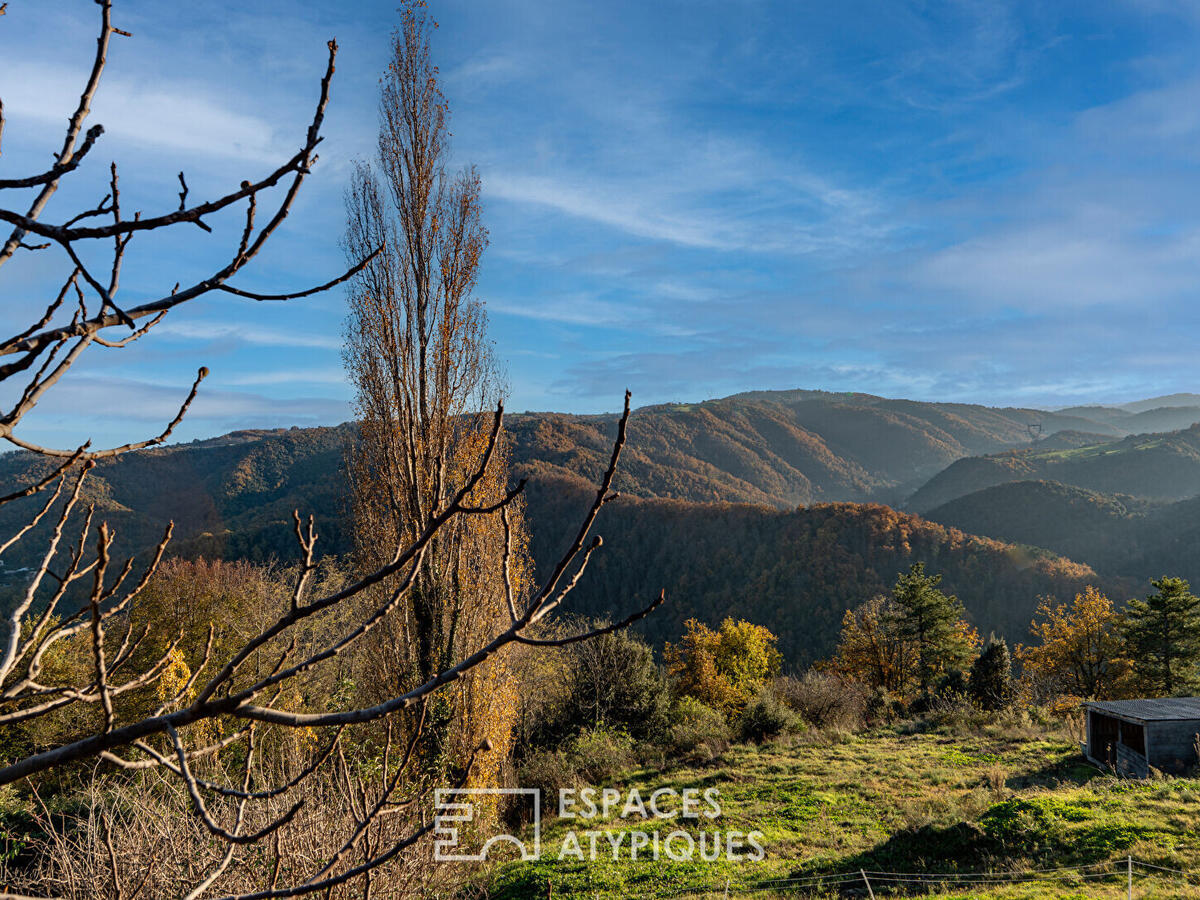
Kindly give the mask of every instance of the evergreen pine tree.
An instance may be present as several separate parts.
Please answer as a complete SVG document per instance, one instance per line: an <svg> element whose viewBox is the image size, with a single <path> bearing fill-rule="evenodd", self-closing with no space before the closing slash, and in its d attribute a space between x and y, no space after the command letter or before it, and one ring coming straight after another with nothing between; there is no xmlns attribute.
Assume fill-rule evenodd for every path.
<svg viewBox="0 0 1200 900"><path fill-rule="evenodd" d="M893 591L898 616L896 624L897 634L913 642L917 652L918 681L922 695L927 695L936 675L964 662L970 647L960 627L963 606L956 596L945 594L937 588L942 575L926 575L923 563L917 562L911 566L909 572L900 574Z"/></svg>
<svg viewBox="0 0 1200 900"><path fill-rule="evenodd" d="M969 693L978 705L986 710L998 710L1008 705L1013 695L1011 656L1005 640L991 635L988 643L972 665L969 680Z"/></svg>
<svg viewBox="0 0 1200 900"><path fill-rule="evenodd" d="M1174 696L1194 693L1200 684L1197 657L1200 652L1200 599L1193 595L1186 579L1164 577L1151 582L1156 591L1144 600L1131 599L1127 607L1124 634L1136 673L1145 689L1161 696Z"/></svg>

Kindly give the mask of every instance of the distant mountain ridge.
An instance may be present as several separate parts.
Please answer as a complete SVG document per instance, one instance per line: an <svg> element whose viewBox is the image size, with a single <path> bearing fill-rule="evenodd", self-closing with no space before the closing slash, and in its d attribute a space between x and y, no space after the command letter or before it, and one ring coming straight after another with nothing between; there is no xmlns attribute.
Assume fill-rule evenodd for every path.
<svg viewBox="0 0 1200 900"><path fill-rule="evenodd" d="M924 519L1010 543L1035 546L1089 565L1102 575L1135 579L1144 585L1148 579L1169 575L1182 577L1200 587L1200 496L1161 505L1126 495L1104 494L1057 482L1017 481L986 488L951 501L924 514Z"/></svg>
<svg viewBox="0 0 1200 900"><path fill-rule="evenodd" d="M1105 408L1090 419L1080 414L950 403L929 403L869 395L796 390L750 392L694 404L665 404L638 409L630 422L629 450L622 471L622 489L637 496L689 500L763 503L781 508L816 502L872 501L898 505L938 472L960 459L1030 446L1034 439L1055 441L1050 446L1078 447L1121 438L1134 432L1118 422L1122 416L1142 425L1135 415ZM593 479L604 469L616 417L528 414L512 417L509 427L514 439L514 460L528 471ZM1200 421L1200 408L1172 412L1162 420L1176 428L1175 421Z"/></svg>
<svg viewBox="0 0 1200 900"><path fill-rule="evenodd" d="M1176 501L1200 494L1200 424L1183 430L1163 433L1140 434L1101 444L1063 449L1048 449L1038 446L960 459L931 479L910 497L906 506L918 512L926 512L956 499L999 484L1028 481L1054 481L1101 493L1121 493L1161 502Z"/></svg>
<svg viewBox="0 0 1200 900"><path fill-rule="evenodd" d="M868 395L799 390L749 393L695 404L664 404L635 410L616 487L627 497L610 508L600 526L609 546L592 587L580 588L580 608L597 615L615 611L655 583L673 593L672 611L646 628L657 639L671 639L688 612L711 618L732 609L776 627L797 659L827 653L844 609L889 586L899 570L918 558L946 574L980 628L1006 630L1018 641L1038 593L1069 592L1088 582L1127 587L1122 568L1095 563L1135 519L1147 523L1137 546L1145 562L1169 562L1180 546L1143 508L1141 497L1200 488L1200 429L1129 438L1126 424L1193 416L1200 409L1156 407L1140 412L1090 406L1060 412L896 400ZM350 550L343 460L354 426L253 430L101 460L89 479L84 499L117 529L124 553L152 547L171 518L176 522L175 553L230 558L293 560L292 509L317 515L321 551L340 554ZM535 560L553 559L555 546L607 463L617 422L615 415L526 414L508 417L513 477L527 477ZM48 467L27 453L0 454L0 484L24 483ZM897 506L911 494L928 511L983 488L1001 492L937 511L940 524L873 504ZM1065 529L1036 531L1020 518L1037 503L1060 510ZM1176 510L1175 529L1200 533L1200 502ZM0 528L11 534L31 505L0 507ZM16 583L12 570L26 563L19 552L0 573L0 583ZM1012 482L1070 481L1077 486L1009 487Z"/></svg>
<svg viewBox="0 0 1200 900"><path fill-rule="evenodd" d="M1185 407L1200 408L1200 394L1192 393L1178 393L1169 395L1160 396L1121 404L1119 408L1135 413L1142 412L1152 409L1170 407Z"/></svg>
<svg viewBox="0 0 1200 900"><path fill-rule="evenodd" d="M695 404L664 404L635 410L617 487L628 495L703 503L742 502L787 509L818 502L884 502L897 507L912 493L911 508L919 512L996 484L1027 480L1057 480L1094 490L1175 499L1200 492L1200 430L1149 438L1122 438L1122 421L1144 421L1144 414L1108 407L1081 407L1058 412L891 399L865 394L796 390L751 392ZM346 549L340 525L346 496L341 464L353 426L239 431L209 439L142 451L99 462L85 494L137 547L153 542L173 517L178 544L190 542L212 554L261 556L290 549L290 512L294 508L310 509L328 523L325 549ZM617 417L528 412L508 417L514 477L594 484L608 462ZM0 455L0 483L17 483L46 468L44 462L17 451ZM19 508L0 509L0 526L23 514ZM1106 461L1111 451L1159 449ZM1191 407L1174 407L1176 415L1192 416ZM1181 402L1192 395L1178 395L1162 400Z"/></svg>

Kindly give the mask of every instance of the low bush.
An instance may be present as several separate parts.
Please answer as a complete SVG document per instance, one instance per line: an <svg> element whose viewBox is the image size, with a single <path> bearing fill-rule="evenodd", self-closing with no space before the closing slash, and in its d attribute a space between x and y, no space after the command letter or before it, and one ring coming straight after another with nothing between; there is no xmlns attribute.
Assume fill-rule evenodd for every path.
<svg viewBox="0 0 1200 900"><path fill-rule="evenodd" d="M802 729L802 721L795 711L789 708L771 686L766 686L759 691L747 705L738 722L739 732L742 740L758 742L790 732Z"/></svg>
<svg viewBox="0 0 1200 900"><path fill-rule="evenodd" d="M724 714L707 706L693 697L685 696L677 699L670 709L671 726L666 748L676 757L691 761L705 761L713 759L728 748L732 735L726 718Z"/></svg>
<svg viewBox="0 0 1200 900"><path fill-rule="evenodd" d="M867 688L860 684L829 673L810 671L799 678L783 677L774 681L774 692L786 706L800 715L808 724L818 728L832 728L851 731L861 728L867 715L870 696Z"/></svg>
<svg viewBox="0 0 1200 900"><path fill-rule="evenodd" d="M639 741L661 741L667 732L671 687L655 662L652 649L642 638L628 631L617 631L563 648L552 655L536 655L529 660L524 678L533 688L523 696L523 707L518 725L519 744L526 749L559 749L587 729L619 729ZM607 621L579 620L563 625L564 633L605 626ZM552 630L547 636L553 638L559 633Z"/></svg>
<svg viewBox="0 0 1200 900"><path fill-rule="evenodd" d="M530 754L518 769L518 784L523 788L534 788L539 790L547 808L556 808L557 800L561 789L577 789L583 785L582 780L572 760L563 751L551 751L541 750Z"/></svg>
<svg viewBox="0 0 1200 900"><path fill-rule="evenodd" d="M893 722L905 713L905 706L901 698L881 687L867 689L864 718L867 723L872 724Z"/></svg>
<svg viewBox="0 0 1200 900"><path fill-rule="evenodd" d="M598 727L583 730L567 744L567 754L579 778L588 784L596 784L634 766L636 762L634 739L623 730Z"/></svg>

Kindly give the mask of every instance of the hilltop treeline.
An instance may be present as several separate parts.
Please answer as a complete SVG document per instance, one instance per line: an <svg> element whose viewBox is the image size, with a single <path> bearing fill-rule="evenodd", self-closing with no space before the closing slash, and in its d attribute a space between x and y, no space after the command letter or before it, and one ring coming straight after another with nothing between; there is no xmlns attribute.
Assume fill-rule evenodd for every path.
<svg viewBox="0 0 1200 900"><path fill-rule="evenodd" d="M631 601L666 590L669 602L639 626L654 644L677 639L688 617L716 623L726 616L749 618L777 633L785 660L795 667L829 654L835 645L844 612L888 589L899 573L918 561L943 574L946 587L963 599L969 619L978 629L1024 638L1040 595L1071 596L1099 578L1092 569L1059 557L969 535L877 504L821 504L784 513L757 506L621 498L606 507L599 529L606 543L572 597L575 609L589 616L607 616ZM543 479L530 485L530 516L534 561L553 559L569 539L568 527L586 498L585 489L571 481Z"/></svg>
<svg viewBox="0 0 1200 900"><path fill-rule="evenodd" d="M1154 501L1176 501L1200 494L1200 424L1169 433L1136 435L1119 441L1061 450L1036 447L959 460L933 478L910 498L908 505L916 511L925 512L963 496L991 487L1012 482L1036 480L1054 481L1097 492L1126 494Z"/></svg>

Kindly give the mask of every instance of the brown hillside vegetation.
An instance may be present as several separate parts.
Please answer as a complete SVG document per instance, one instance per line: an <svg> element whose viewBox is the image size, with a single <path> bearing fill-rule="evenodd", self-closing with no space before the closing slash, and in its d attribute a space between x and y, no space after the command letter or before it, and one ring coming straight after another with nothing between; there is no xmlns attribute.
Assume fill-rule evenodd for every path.
<svg viewBox="0 0 1200 900"><path fill-rule="evenodd" d="M897 574L917 560L944 576L944 588L962 598L971 621L985 634L992 629L1018 641L1024 639L1040 594L1068 597L1099 578L1091 568L1048 554L978 537L876 504L822 504L785 513L751 505L694 503L625 498L610 505L600 526L606 549L590 563L587 582L576 591L574 610L593 616L612 615L614 610L665 584L670 602L639 626L654 643L677 639L690 616L715 625L727 616L750 618L777 633L785 660L794 665L815 660L832 652L844 611L890 588ZM542 480L530 485L530 517L535 559L551 558L564 541L561 524L578 502L582 492L573 482Z"/></svg>
<svg viewBox="0 0 1200 900"><path fill-rule="evenodd" d="M1010 546L1029 543L1090 565L1105 576L1141 576L1147 564L1175 573L1196 547L1186 539L1192 506L1174 511L1171 528L1147 525L1131 539L1123 513L1138 505L1050 488L1024 488L978 498L937 514L938 525L869 505L821 506L790 513L798 504L872 500L888 494L927 462L1030 440L1026 425L1036 412L797 391L751 394L698 404L649 407L632 416L626 462L617 486L625 496L656 502L616 504L601 524L611 546L593 564L604 575L588 588L586 610L600 613L625 594L642 591L659 571L673 599L654 637L675 637L685 615L714 612L726 601L752 618L767 609L791 656L803 658L829 650L842 610L886 587L911 559L921 558L964 598L976 624L1023 640L1037 593L1068 595L1088 576L1084 569ZM89 482L88 499L112 521L132 549L155 541L169 517L176 521L175 553L186 556L290 560L295 554L291 510L315 512L324 553L347 553L345 451L354 429L344 427L246 432L101 460ZM610 416L523 414L509 419L514 477L528 477L535 558L544 560L556 550L565 505L579 487L600 475L607 460L616 420ZM1010 482L1036 480L1042 472L1108 472L1108 483L1154 483L1157 459L1174 460L1179 471L1198 460L1196 431L1127 439L1081 449L1069 428L1029 449L963 459L935 478L919 496L930 496L961 473ZM24 453L0 456L0 473L17 481L41 465ZM4 582L19 583L21 558L12 558ZM1047 428L1086 421L1071 414L1048 422ZM966 538L963 532L990 536L991 542ZM19 503L6 516L23 515Z"/></svg>
<svg viewBox="0 0 1200 900"><path fill-rule="evenodd" d="M1045 437L1068 432L1089 437L1062 437L1052 446L1073 448L1128 434L1099 414L1093 418L1026 409L888 399L871 395L797 390L753 392L694 404L667 404L639 409L631 422L630 451L621 486L626 493L703 502L717 501L763 503L781 508L821 501L877 501L895 504L956 460L1030 445L1030 425L1039 424ZM515 466L533 474L588 478L603 469L605 444L612 436L614 417L531 414L511 418Z"/></svg>
<svg viewBox="0 0 1200 900"><path fill-rule="evenodd" d="M995 540L980 539L879 505L825 504L789 512L768 506L627 497L607 507L600 527L607 544L578 593L577 612L606 615L627 599L665 586L672 601L645 626L656 641L677 638L684 620L691 615L716 623L725 613L755 619L780 634L787 659L798 662L829 653L844 610L889 587L896 574L918 558L946 576L947 586L962 597L975 623L984 630L995 628L1021 640L1039 594L1069 595L1093 576L1089 569L1045 554L1035 555ZM349 550L344 522L346 487L341 467L349 428L246 433L100 461L92 475L89 499L105 512L132 548L152 541L170 515L177 521L176 554L234 559L293 559L292 509L315 511L322 552L343 554ZM577 505L588 489L583 478L601 453L602 421L550 416L522 418L513 428L526 453L534 437L548 458L518 461L515 474L530 477L528 494L535 563L556 558ZM660 484L652 479L670 471L644 449L631 453L633 473L621 490L632 493ZM28 457L11 454L0 459L9 472L32 463ZM20 581L10 561L9 585Z"/></svg>

